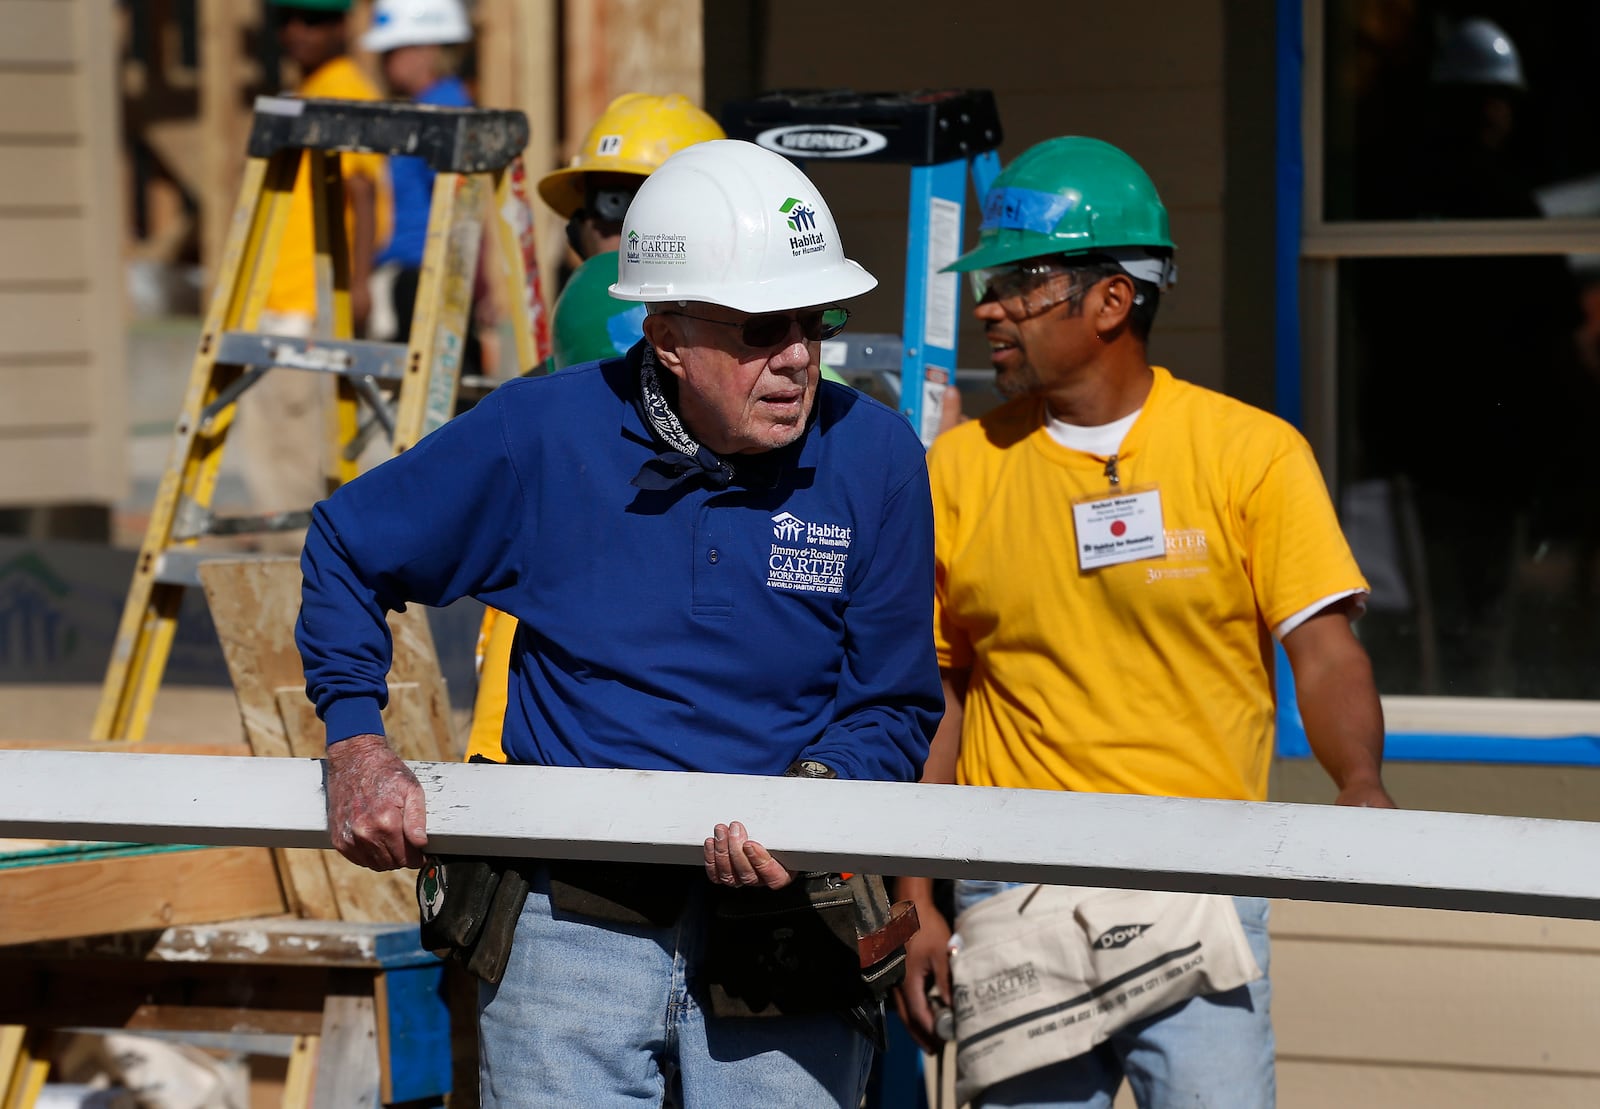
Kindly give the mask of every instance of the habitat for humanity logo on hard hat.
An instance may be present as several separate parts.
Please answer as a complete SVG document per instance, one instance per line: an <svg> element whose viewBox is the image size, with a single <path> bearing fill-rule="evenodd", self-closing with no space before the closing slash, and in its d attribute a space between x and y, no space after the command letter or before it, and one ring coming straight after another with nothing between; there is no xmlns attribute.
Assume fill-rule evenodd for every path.
<svg viewBox="0 0 1600 1109"><path fill-rule="evenodd" d="M686 235L666 233L641 234L635 229L629 231L627 246L627 260L634 263L645 262L660 264L684 264L687 260Z"/></svg>
<svg viewBox="0 0 1600 1109"><path fill-rule="evenodd" d="M779 212L787 217L787 226L795 233L788 238L792 255L799 256L824 250L826 243L825 237L816 230L816 209L799 198L788 197L779 208Z"/></svg>

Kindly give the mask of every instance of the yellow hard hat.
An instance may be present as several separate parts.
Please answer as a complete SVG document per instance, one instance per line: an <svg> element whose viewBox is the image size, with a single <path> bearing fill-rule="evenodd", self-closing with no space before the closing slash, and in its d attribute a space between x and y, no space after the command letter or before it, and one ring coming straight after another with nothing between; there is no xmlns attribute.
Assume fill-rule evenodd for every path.
<svg viewBox="0 0 1600 1109"><path fill-rule="evenodd" d="M626 173L647 177L675 152L701 141L726 138L723 130L714 119L683 96L628 93L614 99L588 133L570 165L547 174L539 181L538 190L543 200L560 215L569 219L583 204L586 173Z"/></svg>

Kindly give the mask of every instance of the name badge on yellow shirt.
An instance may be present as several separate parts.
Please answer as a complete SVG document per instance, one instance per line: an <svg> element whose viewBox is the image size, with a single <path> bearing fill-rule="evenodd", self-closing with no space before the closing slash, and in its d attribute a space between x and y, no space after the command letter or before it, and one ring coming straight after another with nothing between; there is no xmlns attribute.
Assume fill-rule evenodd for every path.
<svg viewBox="0 0 1600 1109"><path fill-rule="evenodd" d="M1128 562L1165 557L1165 541L1159 489L1149 488L1141 490L1118 491L1111 495L1078 501L1072 504L1080 570L1086 571Z"/></svg>

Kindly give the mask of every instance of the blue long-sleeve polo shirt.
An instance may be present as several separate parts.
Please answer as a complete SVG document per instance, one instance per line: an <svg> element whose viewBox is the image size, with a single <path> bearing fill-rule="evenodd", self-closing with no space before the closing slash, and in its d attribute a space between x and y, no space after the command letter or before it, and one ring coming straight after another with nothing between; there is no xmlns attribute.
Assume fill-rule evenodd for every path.
<svg viewBox="0 0 1600 1109"><path fill-rule="evenodd" d="M944 705L932 644L932 513L922 446L900 415L847 387L821 382L810 428L786 453L773 486L715 489L699 479L651 492L630 482L661 449L634 407L642 344L627 355L554 376L514 380L404 453L343 487L315 509L303 556L303 604L297 632L310 695L327 726L329 741L378 732L392 650L384 612L410 602L441 606L468 594L519 618L511 662L503 747L510 761L543 765L779 774L798 758L817 759L848 779L915 780Z"/></svg>

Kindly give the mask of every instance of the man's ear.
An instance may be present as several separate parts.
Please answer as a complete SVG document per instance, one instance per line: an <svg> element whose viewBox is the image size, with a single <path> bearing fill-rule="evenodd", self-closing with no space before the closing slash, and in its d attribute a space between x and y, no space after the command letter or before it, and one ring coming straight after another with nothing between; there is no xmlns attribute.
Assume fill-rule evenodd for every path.
<svg viewBox="0 0 1600 1109"><path fill-rule="evenodd" d="M1101 299L1096 314L1095 324L1097 333L1106 336L1112 335L1125 325L1134 305L1137 294L1132 280L1124 274L1116 274L1102 282L1100 286Z"/></svg>
<svg viewBox="0 0 1600 1109"><path fill-rule="evenodd" d="M654 349L659 363L681 381L685 373L679 349L681 336L673 318L664 314L648 314L643 321L643 333Z"/></svg>

